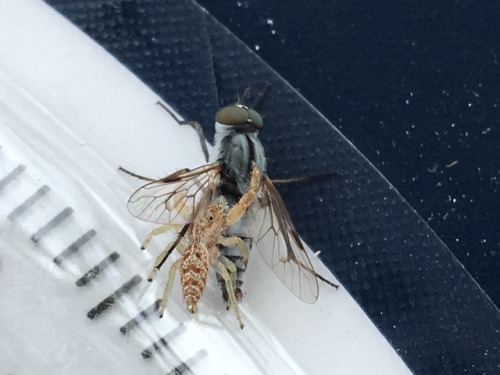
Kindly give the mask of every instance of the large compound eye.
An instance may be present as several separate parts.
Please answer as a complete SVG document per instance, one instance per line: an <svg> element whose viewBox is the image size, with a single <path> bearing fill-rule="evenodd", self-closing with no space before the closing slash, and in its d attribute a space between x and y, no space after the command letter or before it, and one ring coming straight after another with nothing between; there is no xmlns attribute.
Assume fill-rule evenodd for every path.
<svg viewBox="0 0 500 375"><path fill-rule="evenodd" d="M216 122L225 125L233 126L244 125L252 125L259 129L263 126L263 122L262 118L258 112L245 106L236 104L238 105L229 106L222 108L217 112L216 117Z"/></svg>

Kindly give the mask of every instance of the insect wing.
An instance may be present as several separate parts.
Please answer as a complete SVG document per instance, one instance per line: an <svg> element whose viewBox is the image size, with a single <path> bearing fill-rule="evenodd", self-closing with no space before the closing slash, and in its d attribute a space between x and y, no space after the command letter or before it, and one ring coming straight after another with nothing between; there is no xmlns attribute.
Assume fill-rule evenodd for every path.
<svg viewBox="0 0 500 375"><path fill-rule="evenodd" d="M191 222L199 210L200 202L205 202L209 201L215 190L219 182L220 176L220 165L217 163L210 163L192 170L184 169L173 173L161 179L149 183L141 187L132 194L128 202L128 210L134 216L144 221L162 224L187 224Z"/></svg>
<svg viewBox="0 0 500 375"><path fill-rule="evenodd" d="M284 284L298 297L305 302L314 303L318 297L318 284L315 272L303 244L294 227L288 212L280 195L267 175L262 177L261 193L258 204L254 206L253 211L254 225L251 226L252 236L258 249L265 261Z"/></svg>

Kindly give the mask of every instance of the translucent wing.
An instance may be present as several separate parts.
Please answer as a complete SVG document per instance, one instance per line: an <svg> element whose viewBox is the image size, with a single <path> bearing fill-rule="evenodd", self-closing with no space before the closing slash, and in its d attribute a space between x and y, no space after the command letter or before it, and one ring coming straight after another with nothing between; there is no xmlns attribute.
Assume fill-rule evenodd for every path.
<svg viewBox="0 0 500 375"><path fill-rule="evenodd" d="M288 212L280 195L267 175L262 177L261 194L256 208L252 214L255 222L250 228L251 233L256 245L265 261L284 284L298 297L305 302L314 303L318 296L318 276L314 270L303 244L294 227Z"/></svg>
<svg viewBox="0 0 500 375"><path fill-rule="evenodd" d="M219 163L210 163L192 170L186 169L180 170L169 175L161 179L151 182L141 187L132 194L128 202L128 210L134 216L144 221L162 224L186 224L190 223L197 212L202 201L208 202L213 194L219 182L220 176L220 167Z"/></svg>

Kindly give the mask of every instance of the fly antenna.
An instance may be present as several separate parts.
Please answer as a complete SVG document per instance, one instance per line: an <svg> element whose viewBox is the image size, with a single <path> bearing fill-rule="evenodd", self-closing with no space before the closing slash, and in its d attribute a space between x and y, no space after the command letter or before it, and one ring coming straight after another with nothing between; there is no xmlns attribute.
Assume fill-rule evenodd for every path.
<svg viewBox="0 0 500 375"><path fill-rule="evenodd" d="M255 99L251 107L251 108L256 109L259 107L262 101L267 95L270 91L272 87L272 86L270 83L266 83L266 84L262 90L259 94Z"/></svg>
<svg viewBox="0 0 500 375"><path fill-rule="evenodd" d="M238 86L237 89L238 100L237 103L239 105L244 105L245 99L248 99L251 87L252 86L248 86L243 92L243 93L240 92L240 88Z"/></svg>

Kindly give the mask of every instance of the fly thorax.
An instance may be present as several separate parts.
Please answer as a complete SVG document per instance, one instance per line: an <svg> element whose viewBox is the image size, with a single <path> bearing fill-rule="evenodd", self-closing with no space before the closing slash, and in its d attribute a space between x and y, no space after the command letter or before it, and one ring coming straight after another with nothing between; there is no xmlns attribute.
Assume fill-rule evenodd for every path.
<svg viewBox="0 0 500 375"><path fill-rule="evenodd" d="M255 163L264 174L266 170L266 161L263 147L257 136L257 132L246 132L226 129L220 132L219 137L216 136L218 153L218 160L222 165L220 185L219 186L222 194L232 205L242 194L247 191L249 179L253 163Z"/></svg>
<svg viewBox="0 0 500 375"><path fill-rule="evenodd" d="M247 135L253 147L253 156L252 161L257 165L261 172L263 174L267 172L267 163L264 148L258 136L257 132L253 133Z"/></svg>
<svg viewBox="0 0 500 375"><path fill-rule="evenodd" d="M248 218L247 214L244 214L236 223L231 226L226 228L223 233L223 234L227 236L248 237L250 236L248 229Z"/></svg>
<svg viewBox="0 0 500 375"><path fill-rule="evenodd" d="M238 133L234 126L231 126L220 124L216 122L215 125L214 146L215 152L216 150L216 155L214 155L214 159L211 161L216 161L218 158L218 150L220 149L220 145L222 141L222 139L233 134Z"/></svg>

